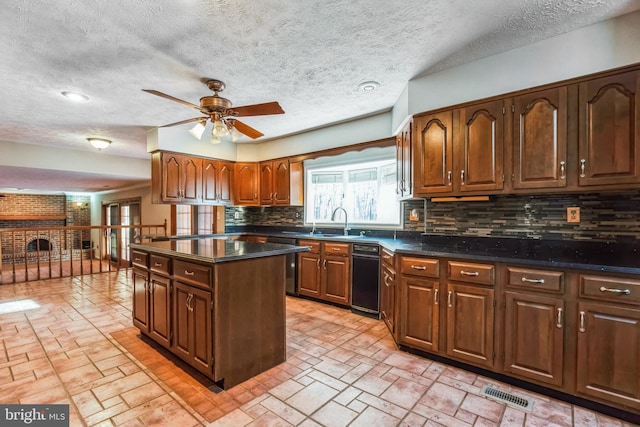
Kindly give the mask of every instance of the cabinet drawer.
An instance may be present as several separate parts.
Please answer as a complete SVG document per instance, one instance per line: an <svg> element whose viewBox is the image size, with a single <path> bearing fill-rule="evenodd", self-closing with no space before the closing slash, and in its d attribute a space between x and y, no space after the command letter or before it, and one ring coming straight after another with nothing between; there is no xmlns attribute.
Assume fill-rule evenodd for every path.
<svg viewBox="0 0 640 427"><path fill-rule="evenodd" d="M298 243L299 246L306 246L310 248L309 252L314 253L320 253L321 243L321 242L314 240L299 240Z"/></svg>
<svg viewBox="0 0 640 427"><path fill-rule="evenodd" d="M439 260L422 258L406 257L401 257L401 274L426 277L437 278L439 277Z"/></svg>
<svg viewBox="0 0 640 427"><path fill-rule="evenodd" d="M168 275L169 271L170 259L167 257L156 255L150 255L150 267L151 271L159 273Z"/></svg>
<svg viewBox="0 0 640 427"><path fill-rule="evenodd" d="M212 271L211 267L178 260L174 260L174 276L182 280L209 288L211 284Z"/></svg>
<svg viewBox="0 0 640 427"><path fill-rule="evenodd" d="M350 253L350 244L345 243L324 242L324 250L325 254L342 255L348 256Z"/></svg>
<svg viewBox="0 0 640 427"><path fill-rule="evenodd" d="M388 267L392 269L395 269L395 254L392 253L384 249L382 249L381 254L381 258L383 265Z"/></svg>
<svg viewBox="0 0 640 427"><path fill-rule="evenodd" d="M133 265L139 266L144 268L148 268L148 259L149 255L148 253L135 250L131 250L131 261Z"/></svg>
<svg viewBox="0 0 640 427"><path fill-rule="evenodd" d="M618 277L584 275L580 275L579 284L580 282L580 297L593 298L600 300L606 300L637 305L640 305L640 280Z"/></svg>
<svg viewBox="0 0 640 427"><path fill-rule="evenodd" d="M564 272L542 270L519 268L511 267L507 267L508 276L507 281L508 286L522 288L529 290L540 290L558 292L563 292Z"/></svg>
<svg viewBox="0 0 640 427"><path fill-rule="evenodd" d="M448 263L448 278L451 280L482 284L493 285L495 281L495 265L456 262L450 261Z"/></svg>

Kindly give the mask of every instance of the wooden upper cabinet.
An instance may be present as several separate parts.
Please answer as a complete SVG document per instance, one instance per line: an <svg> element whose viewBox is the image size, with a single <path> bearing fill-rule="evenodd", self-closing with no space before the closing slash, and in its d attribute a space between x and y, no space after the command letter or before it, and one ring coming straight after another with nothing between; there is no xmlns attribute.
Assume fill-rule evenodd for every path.
<svg viewBox="0 0 640 427"><path fill-rule="evenodd" d="M567 181L567 87L560 87L539 92L518 96L513 99L513 115L514 119L513 130L513 187L517 189L566 188Z"/></svg>
<svg viewBox="0 0 640 427"><path fill-rule="evenodd" d="M578 129L579 141L578 160L578 186L627 184L640 182L640 71L633 71L617 75L596 79L579 84L579 110Z"/></svg>
<svg viewBox="0 0 640 427"><path fill-rule="evenodd" d="M396 136L396 176L397 184L396 193L400 199L404 199L411 198L413 194L413 158L412 135L412 121L409 121L403 128L400 133Z"/></svg>
<svg viewBox="0 0 640 427"><path fill-rule="evenodd" d="M475 105L460 109L459 132L454 132L454 145L456 149L454 153L455 168L454 182L457 178L457 191L464 192L502 190L504 181L503 162L504 140L503 136L504 114L504 102L500 100Z"/></svg>
<svg viewBox="0 0 640 427"><path fill-rule="evenodd" d="M453 116L451 110L446 112L414 118L413 131L414 144L413 148L415 157L414 166L414 195L419 196L426 196L435 193L447 193L452 191L453 155Z"/></svg>
<svg viewBox="0 0 640 427"><path fill-rule="evenodd" d="M273 176L274 178L273 161L260 162L260 205L269 205L273 204Z"/></svg>
<svg viewBox="0 0 640 427"><path fill-rule="evenodd" d="M165 152L157 152L152 154L152 186L153 194L152 198L154 203L199 204L202 199L202 159L183 155Z"/></svg>
<svg viewBox="0 0 640 427"><path fill-rule="evenodd" d="M203 203L208 204L230 204L232 201L233 163L210 159L203 160Z"/></svg>
<svg viewBox="0 0 640 427"><path fill-rule="evenodd" d="M292 185L289 159L284 159L260 162L260 205L289 205L291 201ZM295 181L296 185L302 185L299 179Z"/></svg>
<svg viewBox="0 0 640 427"><path fill-rule="evenodd" d="M252 162L241 163L235 163L235 184L234 199L236 204L241 205L259 205L259 164Z"/></svg>

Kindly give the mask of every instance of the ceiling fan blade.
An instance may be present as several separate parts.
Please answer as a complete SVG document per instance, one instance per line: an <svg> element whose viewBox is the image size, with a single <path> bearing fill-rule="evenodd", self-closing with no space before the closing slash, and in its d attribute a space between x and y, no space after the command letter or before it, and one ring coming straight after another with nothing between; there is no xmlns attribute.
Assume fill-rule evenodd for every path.
<svg viewBox="0 0 640 427"><path fill-rule="evenodd" d="M234 124L233 124L236 129L243 134L253 139L255 139L265 135L253 128L237 120L234 120Z"/></svg>
<svg viewBox="0 0 640 427"><path fill-rule="evenodd" d="M240 116L253 116L264 115L283 114L284 112L278 102L271 102L267 103L257 104L237 107L232 108L233 115Z"/></svg>
<svg viewBox="0 0 640 427"><path fill-rule="evenodd" d="M159 127L169 127L184 124L199 121L205 121L209 119L208 117L195 117L197 118L193 118L165 125Z"/></svg>
<svg viewBox="0 0 640 427"><path fill-rule="evenodd" d="M154 90L142 89L144 91L148 93L174 101L193 108L199 110L200 112L200 107L188 102L174 97L158 91Z"/></svg>

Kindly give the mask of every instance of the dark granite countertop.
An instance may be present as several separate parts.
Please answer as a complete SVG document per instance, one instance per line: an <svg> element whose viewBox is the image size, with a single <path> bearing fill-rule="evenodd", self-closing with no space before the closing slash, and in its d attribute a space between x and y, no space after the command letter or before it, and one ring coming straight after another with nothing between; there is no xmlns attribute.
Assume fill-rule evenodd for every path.
<svg viewBox="0 0 640 427"><path fill-rule="evenodd" d="M193 237L138 244L134 243L129 244L131 248L149 251L149 252L179 257L184 259L209 263L217 263L263 257L282 255L298 252L308 251L308 247L295 246L273 243L259 243L238 241L212 237Z"/></svg>
<svg viewBox="0 0 640 427"><path fill-rule="evenodd" d="M640 243L625 243L505 238L466 236L449 236L399 232L397 238L393 239L393 232L367 233L363 237L358 234L347 236L340 235L338 230L327 233L316 233L288 230L282 230L277 227L272 227L215 235L219 237L247 234L296 239L315 239L361 243L377 244L390 251L400 254L441 257L447 258L528 265L539 268L552 268L586 270L640 275Z"/></svg>

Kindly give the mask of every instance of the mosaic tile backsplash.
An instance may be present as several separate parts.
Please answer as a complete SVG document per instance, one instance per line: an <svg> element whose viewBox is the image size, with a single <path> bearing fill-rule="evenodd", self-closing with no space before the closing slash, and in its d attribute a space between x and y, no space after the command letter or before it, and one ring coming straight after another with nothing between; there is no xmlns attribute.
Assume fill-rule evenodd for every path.
<svg viewBox="0 0 640 427"><path fill-rule="evenodd" d="M403 231L415 231L439 235L505 237L540 239L640 242L640 190L610 193L541 195L531 196L518 195L492 196L488 202L459 202L437 203L421 200L404 201L405 224ZM225 210L227 226L276 226L303 227L303 207L230 207ZM581 221L577 223L567 223L567 207L579 207ZM420 221L409 221L409 211L416 209Z"/></svg>

